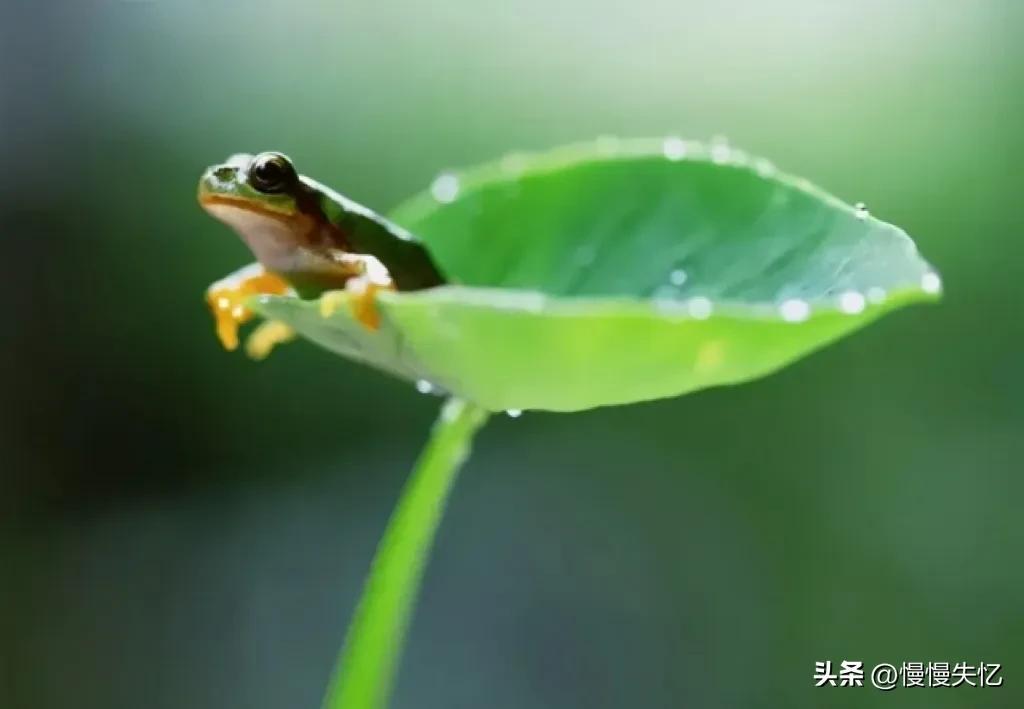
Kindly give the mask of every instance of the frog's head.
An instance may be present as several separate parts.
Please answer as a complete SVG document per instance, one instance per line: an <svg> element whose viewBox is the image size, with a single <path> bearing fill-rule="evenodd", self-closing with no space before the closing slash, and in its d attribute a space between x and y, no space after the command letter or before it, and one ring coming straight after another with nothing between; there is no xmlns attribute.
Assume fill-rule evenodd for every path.
<svg viewBox="0 0 1024 709"><path fill-rule="evenodd" d="M237 153L223 163L209 167L199 181L198 200L206 211L238 232L259 260L269 267L287 269L297 247L304 245L311 232L311 225L320 219L316 189L297 173L291 161L279 152L266 152L255 155Z"/></svg>
<svg viewBox="0 0 1024 709"><path fill-rule="evenodd" d="M228 207L273 215L289 216L297 211L296 192L300 185L300 178L289 158L282 154L274 152L265 152L257 155L245 154L234 154L223 163L209 167L199 181L198 198L203 207L219 218L224 210L217 210L218 206Z"/></svg>

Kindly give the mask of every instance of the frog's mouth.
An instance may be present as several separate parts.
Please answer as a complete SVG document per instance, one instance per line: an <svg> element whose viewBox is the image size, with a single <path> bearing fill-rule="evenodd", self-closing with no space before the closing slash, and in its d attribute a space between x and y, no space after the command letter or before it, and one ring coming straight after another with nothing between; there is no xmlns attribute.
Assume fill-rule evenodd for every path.
<svg viewBox="0 0 1024 709"><path fill-rule="evenodd" d="M198 197L199 203L207 212L225 222L221 215L231 212L250 212L254 217L275 219L281 221L293 221L298 215L292 210L278 209L268 204L253 201L244 197L228 195L222 193L210 192L201 185Z"/></svg>

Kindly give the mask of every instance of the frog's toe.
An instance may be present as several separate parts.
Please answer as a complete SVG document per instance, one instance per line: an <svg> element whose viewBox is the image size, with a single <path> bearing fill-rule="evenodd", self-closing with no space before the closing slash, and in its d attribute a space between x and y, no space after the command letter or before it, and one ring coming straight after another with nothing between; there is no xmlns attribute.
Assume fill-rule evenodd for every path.
<svg viewBox="0 0 1024 709"><path fill-rule="evenodd" d="M325 319L331 317L337 311L338 307L344 303L349 296L343 291L332 291L323 294L319 300L319 308L321 316Z"/></svg>
<svg viewBox="0 0 1024 709"><path fill-rule="evenodd" d="M238 348L239 343L238 328L253 318L254 314L246 305L248 298L258 294L282 295L292 292L290 286L279 276L266 270L258 262L244 267L214 283L207 289L206 302L215 319L217 336L226 350L232 351ZM275 344L284 340L282 334L278 333L278 339L266 339L270 344L262 349L260 344L254 345L265 356ZM255 342L262 343L265 338L259 336ZM252 351L247 343L247 350Z"/></svg>
<svg viewBox="0 0 1024 709"><path fill-rule="evenodd" d="M211 290L207 295L207 303L215 320L216 331L218 338L225 349L231 351L237 349L239 343L238 332L238 327L253 317L252 313L244 304L244 295L236 291L226 290Z"/></svg>
<svg viewBox="0 0 1024 709"><path fill-rule="evenodd" d="M363 278L357 278L349 281L345 288L351 293L350 306L354 319L370 330L377 331L380 327L380 315L376 300L376 296L379 291L393 289L390 284L385 285Z"/></svg>
<svg viewBox="0 0 1024 709"><path fill-rule="evenodd" d="M380 315L372 295L359 298L353 301L353 314L356 320L368 329L374 331L380 329Z"/></svg>
<svg viewBox="0 0 1024 709"><path fill-rule="evenodd" d="M266 358L277 345L287 343L296 337L296 332L288 325L280 321L267 321L255 329L247 338L245 347L247 355L254 360L261 360Z"/></svg>
<svg viewBox="0 0 1024 709"><path fill-rule="evenodd" d="M239 324L231 318L218 318L216 326L216 331L218 338L225 350L234 351L239 345L238 331Z"/></svg>

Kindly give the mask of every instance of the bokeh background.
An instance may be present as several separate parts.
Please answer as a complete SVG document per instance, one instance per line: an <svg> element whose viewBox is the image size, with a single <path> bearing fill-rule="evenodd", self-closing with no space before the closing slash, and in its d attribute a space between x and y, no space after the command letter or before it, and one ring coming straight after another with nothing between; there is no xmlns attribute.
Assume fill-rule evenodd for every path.
<svg viewBox="0 0 1024 709"><path fill-rule="evenodd" d="M406 385L299 343L258 364L219 350L201 299L205 285L250 259L239 241L195 206L193 189L201 168L235 151L283 150L307 173L384 212L446 168L604 134L722 136L906 228L945 277L945 302L900 312L762 382L630 407L492 421L455 491L433 555L397 685L395 707L1011 707L1024 705L1024 517L1024 370L1022 166L1024 155L1024 6L1015 0L569 2L444 0L435 3L50 0L6 0L2 7L0 227L4 324L0 360L0 704L7 709L316 707L375 545L439 403ZM1000 661L1005 686L985 689L813 689L814 661Z"/></svg>

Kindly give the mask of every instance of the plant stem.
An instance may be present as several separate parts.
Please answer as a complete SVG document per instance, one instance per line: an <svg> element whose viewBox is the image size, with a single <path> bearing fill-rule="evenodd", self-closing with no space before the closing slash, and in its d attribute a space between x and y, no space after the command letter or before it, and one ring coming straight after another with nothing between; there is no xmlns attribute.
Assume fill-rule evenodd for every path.
<svg viewBox="0 0 1024 709"><path fill-rule="evenodd" d="M457 473L469 454L473 437L488 417L488 411L453 397L443 405L440 415L403 491L382 538L323 703L323 709L383 709L389 700L395 673L428 555L448 497Z"/></svg>

